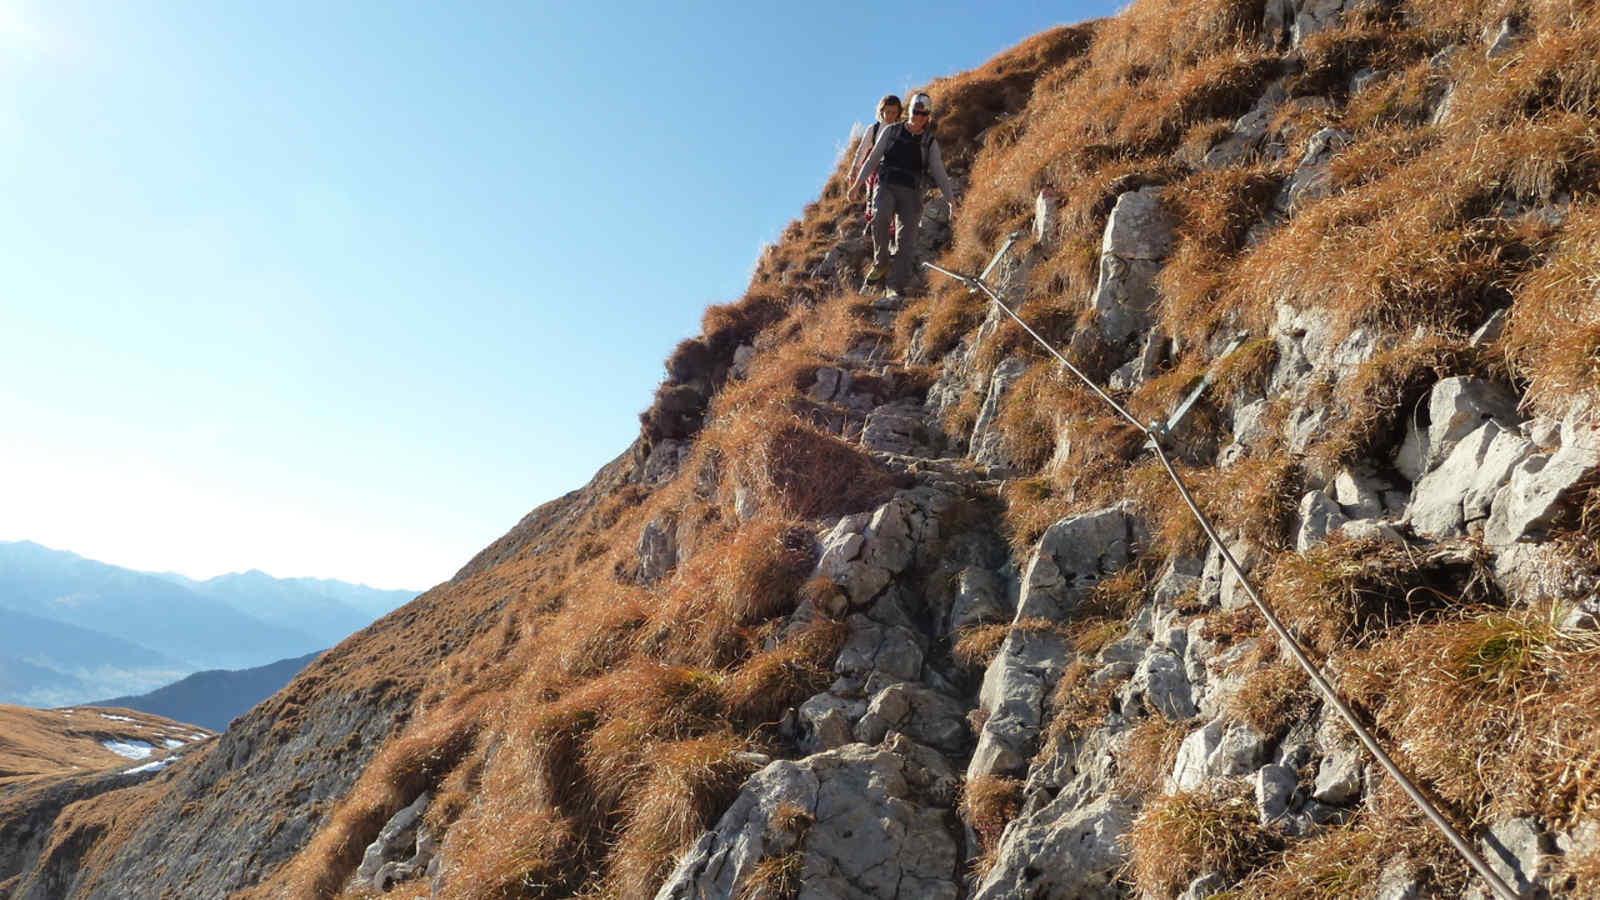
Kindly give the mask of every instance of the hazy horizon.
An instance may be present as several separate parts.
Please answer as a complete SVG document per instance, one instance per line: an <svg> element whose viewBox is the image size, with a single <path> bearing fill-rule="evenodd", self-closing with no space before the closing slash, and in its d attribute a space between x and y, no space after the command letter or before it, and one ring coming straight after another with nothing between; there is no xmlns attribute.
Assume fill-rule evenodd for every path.
<svg viewBox="0 0 1600 900"><path fill-rule="evenodd" d="M1111 4L967 8L956 4L798 7L473 4L464 8L355 2L323 6L212 7L181 2L20 1L0 7L0 179L10 201L0 215L0 321L14 338L0 364L0 540L30 540L128 568L205 578L243 570L424 590L444 580L538 505L579 487L632 440L673 345L697 333L704 308L739 298L759 253L816 195L855 124L870 120L876 99L976 65L1044 28L1112 12Z"/></svg>

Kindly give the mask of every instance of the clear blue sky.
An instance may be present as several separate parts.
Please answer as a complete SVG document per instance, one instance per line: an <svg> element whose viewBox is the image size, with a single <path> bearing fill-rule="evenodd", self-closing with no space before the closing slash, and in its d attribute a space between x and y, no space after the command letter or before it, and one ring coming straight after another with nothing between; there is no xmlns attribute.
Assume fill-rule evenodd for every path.
<svg viewBox="0 0 1600 900"><path fill-rule="evenodd" d="M740 296L759 250L814 197L855 122L869 120L877 96L972 67L1041 29L1110 13L1110 4L694 3L151 2L147 0L0 0L0 489L0 540L28 539L125 566L205 576L248 568L420 589L442 580L536 505L578 486L630 442L672 345L695 332L704 307Z"/></svg>

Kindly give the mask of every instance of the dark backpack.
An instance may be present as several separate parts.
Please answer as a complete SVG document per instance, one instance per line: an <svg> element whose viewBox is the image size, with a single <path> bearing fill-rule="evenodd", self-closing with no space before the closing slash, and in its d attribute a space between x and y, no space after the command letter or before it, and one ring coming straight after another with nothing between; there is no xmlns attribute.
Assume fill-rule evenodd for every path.
<svg viewBox="0 0 1600 900"><path fill-rule="evenodd" d="M926 188L928 181L928 170L929 148L934 139L934 129L931 122L918 137L917 135L920 153L920 164L918 170L912 173L916 178L918 188ZM895 134L895 141L899 140L900 135L907 132L907 123L899 122L890 127L902 129ZM887 147L885 157L880 163L880 168L887 164ZM891 142L890 147L895 146Z"/></svg>

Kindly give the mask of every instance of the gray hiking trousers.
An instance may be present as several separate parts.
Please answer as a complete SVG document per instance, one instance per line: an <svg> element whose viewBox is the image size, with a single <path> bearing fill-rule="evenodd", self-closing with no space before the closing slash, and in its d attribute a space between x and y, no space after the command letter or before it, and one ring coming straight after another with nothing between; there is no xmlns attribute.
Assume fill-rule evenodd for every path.
<svg viewBox="0 0 1600 900"><path fill-rule="evenodd" d="M919 230L919 223L922 206L922 191L917 188L880 182L874 200L872 235L874 251L874 265L887 268L887 286L901 292L909 287L915 276L915 251ZM891 257L891 224L895 216L899 216L898 252Z"/></svg>

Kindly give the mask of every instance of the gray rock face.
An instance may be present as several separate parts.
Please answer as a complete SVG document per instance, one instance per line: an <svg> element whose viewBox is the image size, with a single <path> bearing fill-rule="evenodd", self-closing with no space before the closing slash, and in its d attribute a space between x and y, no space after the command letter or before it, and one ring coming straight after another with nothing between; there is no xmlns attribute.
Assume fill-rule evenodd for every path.
<svg viewBox="0 0 1600 900"><path fill-rule="evenodd" d="M1420 533L1435 537L1463 536L1474 525L1479 527L1490 518L1491 505L1512 474L1534 451L1534 446L1515 432L1502 429L1496 422L1490 421L1462 438L1451 442L1452 451L1440 466L1427 474L1417 484L1405 519Z"/></svg>
<svg viewBox="0 0 1600 900"><path fill-rule="evenodd" d="M1508 482L1494 499L1494 508L1485 529L1485 539L1491 546L1502 547L1537 535L1550 525L1563 509L1565 499L1576 486L1600 470L1600 432L1574 427L1564 429L1561 447L1552 454L1526 454L1510 470Z"/></svg>
<svg viewBox="0 0 1600 900"><path fill-rule="evenodd" d="M639 564L640 578L647 583L665 577L676 565L678 552L675 516L664 514L653 519L642 527L636 547Z"/></svg>
<svg viewBox="0 0 1600 900"><path fill-rule="evenodd" d="M1004 399L1016 382L1026 372L1026 361L1012 356L998 364L989 380L989 390L975 422L969 444L972 459L980 465L988 467L995 476L1003 477L1017 473L1014 465L1005 450L1003 433L996 425Z"/></svg>
<svg viewBox="0 0 1600 900"><path fill-rule="evenodd" d="M1060 620L1083 599L1086 591L1105 577L1118 571L1130 562L1138 539L1139 523L1122 507L1111 507L1089 513L1069 517L1052 524L1041 537L1024 570L1018 612L1018 618L1036 617Z"/></svg>
<svg viewBox="0 0 1600 900"><path fill-rule="evenodd" d="M641 481L648 486L661 484L671 479L692 450L692 445L690 441L667 438L658 441L653 445L641 471Z"/></svg>
<svg viewBox="0 0 1600 900"><path fill-rule="evenodd" d="M1348 520L1341 505L1321 490L1306 493L1300 501L1298 513L1300 523L1296 538L1296 550L1302 553L1325 540L1328 534L1337 530Z"/></svg>
<svg viewBox="0 0 1600 900"><path fill-rule="evenodd" d="M1244 775L1254 772L1260 764L1265 751L1264 737L1252 727L1243 723L1229 724L1219 716L1186 737L1180 746L1171 781L1172 789L1180 791L1194 790L1211 778Z"/></svg>
<svg viewBox="0 0 1600 900"><path fill-rule="evenodd" d="M1354 801L1360 794L1362 787L1362 754L1359 749L1346 747L1331 753L1324 759L1319 767L1312 796L1315 800L1334 805L1345 805Z"/></svg>
<svg viewBox="0 0 1600 900"><path fill-rule="evenodd" d="M864 449L910 456L928 456L934 454L939 432L929 427L925 409L914 401L899 401L874 407L867 415L863 424L859 442Z"/></svg>
<svg viewBox="0 0 1600 900"><path fill-rule="evenodd" d="M1268 764L1257 771L1254 780L1254 788L1260 823L1265 825L1289 819L1298 782L1295 770L1282 765Z"/></svg>
<svg viewBox="0 0 1600 900"><path fill-rule="evenodd" d="M761 860L793 852L802 854L803 897L936 899L953 900L958 896L958 845L947 824L947 810L923 800L918 782L927 776L901 754L854 744L801 760L774 762L752 776L714 830L706 833L680 861L657 894L657 900L684 900L734 896ZM797 812L815 823L797 828Z"/></svg>
<svg viewBox="0 0 1600 900"><path fill-rule="evenodd" d="M1033 225L1034 240L1043 247L1050 247L1056 239L1059 226L1059 199L1050 190L1041 190L1036 197Z"/></svg>
<svg viewBox="0 0 1600 900"><path fill-rule="evenodd" d="M1429 470L1441 464L1450 454L1458 442L1493 419L1505 429L1513 428L1519 421L1516 395L1505 385L1473 377L1455 377L1442 380L1432 390L1429 400L1430 424L1427 436L1425 469Z"/></svg>
<svg viewBox="0 0 1600 900"><path fill-rule="evenodd" d="M401 874L388 864L403 863L414 858L418 842L417 838L422 816L431 801L431 794L425 791L409 805L394 814L382 828L378 836L366 849L356 874L358 879L384 891ZM380 887L375 876L379 875L381 869L388 869L386 883ZM419 875L426 864L425 859L420 866L414 866L415 871L407 873L411 878Z"/></svg>
<svg viewBox="0 0 1600 900"><path fill-rule="evenodd" d="M966 773L969 779L988 774L1015 774L1025 769L1042 722L1044 701L1067 665L1069 653L1063 640L1053 634L1013 631L1003 642L999 653L987 669L980 694L980 706L988 715Z"/></svg>
<svg viewBox="0 0 1600 900"><path fill-rule="evenodd" d="M1197 708L1193 698L1193 689L1185 670L1181 653L1165 648L1153 647L1139 664L1132 678L1119 693L1122 715L1136 716L1148 711L1157 713L1169 719L1180 721L1195 715Z"/></svg>
<svg viewBox="0 0 1600 900"><path fill-rule="evenodd" d="M1353 140L1350 133L1334 128L1326 128L1313 135L1296 170L1282 189L1275 203L1275 211L1286 220L1310 203L1327 195L1331 189L1329 181L1329 162ZM1343 0L1330 0L1337 4Z"/></svg>
<svg viewBox="0 0 1600 900"><path fill-rule="evenodd" d="M1338 24L1343 13L1350 4L1350 0L1291 0L1290 5L1293 12L1292 22L1290 29L1293 46L1299 47L1306 38L1313 34L1326 30Z"/></svg>
<svg viewBox="0 0 1600 900"><path fill-rule="evenodd" d="M961 630L976 625L1009 621L1013 614L1006 596L1004 584L996 574L986 569L967 567L957 575L955 594L950 611L946 635L952 637Z"/></svg>
<svg viewBox="0 0 1600 900"><path fill-rule="evenodd" d="M1522 817L1494 823L1479 842L1479 849L1490 868L1523 897L1542 898L1550 896L1541 877L1545 858L1555 849L1550 838L1532 818ZM1481 897L1491 896L1481 885L1473 885Z"/></svg>
<svg viewBox="0 0 1600 900"><path fill-rule="evenodd" d="M1022 770L1038 736L1044 699L1054 687L1069 656L1063 640L1051 634L1015 631L1008 636L986 672L979 705L988 715L968 770L968 778L994 773L1015 773ZM1129 563L1137 541L1137 523L1122 507L1114 507L1060 520L1045 530L1023 574L1016 621L1032 618L1063 620L1095 583Z"/></svg>
<svg viewBox="0 0 1600 900"><path fill-rule="evenodd" d="M903 733L917 742L930 746L952 756L959 756L969 744L969 730L966 718L967 706L959 701L932 689L915 684L897 683L880 690L873 698L855 728L855 739L868 744L877 744L892 730Z"/></svg>
<svg viewBox="0 0 1600 900"><path fill-rule="evenodd" d="M1021 818L1006 830L996 863L973 893L974 900L1007 900L1020 897L1066 900L1123 897L1116 878L1126 859L1118 841L1131 825L1133 813L1107 793L1084 807L1071 805L1072 795L1064 793L1038 811Z"/></svg>
<svg viewBox="0 0 1600 900"><path fill-rule="evenodd" d="M1202 160L1202 165L1209 168L1225 167L1245 160L1253 153L1260 149L1278 104L1285 100L1285 93L1281 85L1273 84L1252 109L1234 122L1228 135L1208 150Z"/></svg>
<svg viewBox="0 0 1600 900"><path fill-rule="evenodd" d="M1175 239L1170 218L1161 207L1159 187L1148 187L1120 195L1108 220L1102 243L1098 281L1089 305L1096 312L1101 336L1111 344L1121 344L1148 326L1148 311L1156 298L1154 279L1163 260L1170 254Z"/></svg>
<svg viewBox="0 0 1600 900"><path fill-rule="evenodd" d="M923 514L910 499L897 497L870 514L858 514L842 518L822 540L823 548L815 573L831 579L842 588L853 607L865 606L898 574L906 569L913 560L916 548L917 526L925 524Z"/></svg>

